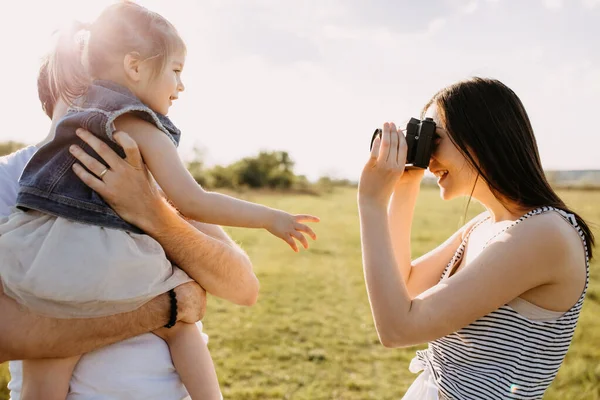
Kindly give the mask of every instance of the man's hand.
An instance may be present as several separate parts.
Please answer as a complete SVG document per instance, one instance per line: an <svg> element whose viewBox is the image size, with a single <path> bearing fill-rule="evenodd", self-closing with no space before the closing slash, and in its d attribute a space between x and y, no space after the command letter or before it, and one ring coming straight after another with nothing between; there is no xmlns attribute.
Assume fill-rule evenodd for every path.
<svg viewBox="0 0 600 400"><path fill-rule="evenodd" d="M98 138L89 132L81 129L77 131L80 138L93 148L109 167L107 171L105 166L76 146L72 146L72 153L88 171L76 163L73 168L78 177L107 201L110 206L125 220L137 226L160 243L172 263L177 265L211 294L241 305L253 305L258 297L259 283L252 270L251 262L243 250L227 237L221 228L196 223L197 229L180 216L174 208L167 203L152 180L144 164L137 145L127 133L121 131L114 133L114 138L124 149L127 158L123 159ZM188 310L183 310L184 315L195 323L199 318L194 312L203 312L204 299L197 304L202 308L191 307L192 314L187 314Z"/></svg>
<svg viewBox="0 0 600 400"><path fill-rule="evenodd" d="M178 316L177 320L186 323L195 323L201 320L204 316L206 309L206 291L199 285L195 282L189 282L175 288L178 308Z"/></svg>
<svg viewBox="0 0 600 400"><path fill-rule="evenodd" d="M166 205L151 177L143 161L136 142L126 133L121 131L116 132L113 136L116 141L123 149L126 155L125 160L120 157L102 141L86 130L78 129L76 134L85 141L108 165L108 170L103 174L106 167L101 163L89 155L79 147L74 145L70 148L71 152L92 174L87 171L80 165L75 162L73 169L76 175L87 185L101 196L121 218L149 233L155 225L153 218L160 214L160 211L165 209Z"/></svg>

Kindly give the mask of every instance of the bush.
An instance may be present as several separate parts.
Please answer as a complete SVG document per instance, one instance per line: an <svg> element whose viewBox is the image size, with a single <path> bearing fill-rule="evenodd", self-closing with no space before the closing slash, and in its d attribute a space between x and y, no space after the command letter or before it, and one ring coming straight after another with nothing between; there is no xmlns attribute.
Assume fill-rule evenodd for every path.
<svg viewBox="0 0 600 400"><path fill-rule="evenodd" d="M210 187L217 188L224 188L237 189L239 185L239 180L235 170L231 167L216 166L209 170L208 173L210 183Z"/></svg>
<svg viewBox="0 0 600 400"><path fill-rule="evenodd" d="M9 142L4 142L0 143L0 156L2 156L7 155L16 151L22 148L26 147L26 145L22 143L13 141L7 141Z"/></svg>

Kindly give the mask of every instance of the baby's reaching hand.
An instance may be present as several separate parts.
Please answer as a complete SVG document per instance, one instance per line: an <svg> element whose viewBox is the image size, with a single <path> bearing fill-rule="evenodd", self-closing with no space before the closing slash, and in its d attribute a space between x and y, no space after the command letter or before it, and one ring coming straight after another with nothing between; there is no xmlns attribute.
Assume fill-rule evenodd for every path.
<svg viewBox="0 0 600 400"><path fill-rule="evenodd" d="M311 228L300 222L319 222L320 218L309 215L293 215L280 210L274 210L272 217L265 227L269 232L287 242L295 252L299 251L297 244L294 238L301 242L304 248L308 248L308 242L304 234L306 234L316 241L316 235Z"/></svg>

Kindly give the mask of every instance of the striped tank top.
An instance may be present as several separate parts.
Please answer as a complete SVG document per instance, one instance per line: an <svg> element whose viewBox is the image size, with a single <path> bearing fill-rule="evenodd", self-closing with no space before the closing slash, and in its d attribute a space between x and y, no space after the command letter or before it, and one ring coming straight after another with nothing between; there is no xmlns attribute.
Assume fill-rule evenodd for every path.
<svg viewBox="0 0 600 400"><path fill-rule="evenodd" d="M542 207L529 212L506 228L502 232L532 216L551 211L555 211L562 215L578 232L583 241L586 259L586 283L583 293L575 305L556 320L546 321L533 321L519 314L508 305L503 306L458 331L429 343L428 349L417 351L416 358L424 363L432 374L441 395L448 399L458 400L529 399L540 399L555 377L562 363L571 342L589 282L589 259L587 246L584 236L573 215L552 207ZM462 258L468 238L475 227L487 219L483 219L476 224L465 237L441 278Z"/></svg>

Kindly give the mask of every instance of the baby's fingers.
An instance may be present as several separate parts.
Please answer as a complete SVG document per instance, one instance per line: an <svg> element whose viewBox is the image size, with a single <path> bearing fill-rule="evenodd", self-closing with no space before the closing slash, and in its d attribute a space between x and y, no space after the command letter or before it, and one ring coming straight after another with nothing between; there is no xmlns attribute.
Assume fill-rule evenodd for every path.
<svg viewBox="0 0 600 400"><path fill-rule="evenodd" d="M294 216L294 220L297 222L320 222L320 218L319 218L315 216L303 214L299 214L301 215L296 215Z"/></svg>
<svg viewBox="0 0 600 400"><path fill-rule="evenodd" d="M298 252L299 251L297 245L295 241L291 235L287 235L289 236L283 237L281 238L288 243L294 252Z"/></svg>
<svg viewBox="0 0 600 400"><path fill-rule="evenodd" d="M295 230L301 232L303 232L310 236L313 240L316 240L317 238L316 234L314 232L311 228L304 224L298 223L296 223L295 226Z"/></svg>
<svg viewBox="0 0 600 400"><path fill-rule="evenodd" d="M291 233L291 235L299 241L300 241L304 248L307 249L308 247L308 242L306 238L303 234L296 230Z"/></svg>

